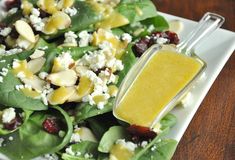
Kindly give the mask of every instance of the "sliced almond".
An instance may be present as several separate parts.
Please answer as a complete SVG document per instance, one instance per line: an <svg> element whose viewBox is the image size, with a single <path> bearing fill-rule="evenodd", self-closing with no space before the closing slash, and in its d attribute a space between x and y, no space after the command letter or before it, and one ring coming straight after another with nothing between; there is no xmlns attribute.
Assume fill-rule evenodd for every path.
<svg viewBox="0 0 235 160"><path fill-rule="evenodd" d="M44 57L40 57L40 58L30 60L27 64L27 68L34 74L39 72L43 66L45 64L46 60Z"/></svg>
<svg viewBox="0 0 235 160"><path fill-rule="evenodd" d="M29 50L33 48L34 47L33 43L29 41L22 36L21 35L17 38L16 42L17 46L20 46L18 47L22 48L26 50Z"/></svg>
<svg viewBox="0 0 235 160"><path fill-rule="evenodd" d="M24 77L20 78L23 83L30 86L37 91L41 92L42 90L43 92L43 89L46 84L46 82L42 80L38 77L35 75L33 75L33 78L22 78Z"/></svg>
<svg viewBox="0 0 235 160"><path fill-rule="evenodd" d="M78 129L77 129L75 133L79 134L80 138L82 141L86 141L97 142L97 139L96 138L90 129L86 127L82 127Z"/></svg>
<svg viewBox="0 0 235 160"><path fill-rule="evenodd" d="M80 77L81 77L90 69L88 67L84 66L76 66L76 69L75 69L77 73L79 76Z"/></svg>
<svg viewBox="0 0 235 160"><path fill-rule="evenodd" d="M35 99L39 99L41 95L39 92L35 91L34 91L31 89L27 88L24 88L20 90L24 93L25 96L30 97Z"/></svg>
<svg viewBox="0 0 235 160"><path fill-rule="evenodd" d="M54 14L53 13L57 12L58 8L57 10L57 4L55 0L39 0L37 3L38 7L44 11L50 14Z"/></svg>
<svg viewBox="0 0 235 160"><path fill-rule="evenodd" d="M73 6L74 2L74 0L60 0L57 6L59 9L65 8L69 8Z"/></svg>
<svg viewBox="0 0 235 160"><path fill-rule="evenodd" d="M60 88L55 90L50 93L47 97L48 100L51 105L56 105L65 103L72 94L75 94L73 93L77 91L73 89L75 88L73 87L60 87Z"/></svg>
<svg viewBox="0 0 235 160"><path fill-rule="evenodd" d="M75 84L77 80L77 76L75 71L70 69L68 70L62 71L55 73L51 73L53 74L48 75L47 80L48 80L53 84L59 86L67 86L67 87L75 85Z"/></svg>
<svg viewBox="0 0 235 160"><path fill-rule="evenodd" d="M28 23L22 20L17 20L15 24L15 27L18 33L23 37L32 43L35 43L36 41L36 39L34 33L32 29Z"/></svg>
<svg viewBox="0 0 235 160"><path fill-rule="evenodd" d="M73 92L72 90L73 94L68 98L67 102L81 102L83 97L79 96L77 92L76 87L71 87L73 88Z"/></svg>
<svg viewBox="0 0 235 160"><path fill-rule="evenodd" d="M179 20L173 20L169 22L169 30L174 32L178 34L180 34L182 31L184 27L183 23Z"/></svg>
<svg viewBox="0 0 235 160"><path fill-rule="evenodd" d="M60 11L58 13L57 11L54 15L53 13L52 20L52 22L51 22L56 28L61 30L64 29L65 29L70 26L71 22L71 21L70 17L65 13Z"/></svg>
<svg viewBox="0 0 235 160"><path fill-rule="evenodd" d="M92 81L87 77L84 76L80 78L79 82L79 86L77 88L77 92L80 97L83 97L89 94L93 91L94 87L94 85Z"/></svg>
<svg viewBox="0 0 235 160"><path fill-rule="evenodd" d="M39 58L45 55L45 51L37 49L36 49L32 55L30 55L30 58L33 59Z"/></svg>

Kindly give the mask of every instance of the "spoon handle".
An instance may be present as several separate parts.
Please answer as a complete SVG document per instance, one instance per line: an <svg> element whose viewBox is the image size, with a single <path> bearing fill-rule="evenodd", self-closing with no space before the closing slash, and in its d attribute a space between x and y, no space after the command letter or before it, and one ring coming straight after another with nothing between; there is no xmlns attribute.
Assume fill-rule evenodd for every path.
<svg viewBox="0 0 235 160"><path fill-rule="evenodd" d="M177 46L177 50L179 53L183 53L189 56L191 56L194 47L199 43L200 43L203 38L207 37L218 28L221 27L225 20L225 18L217 14L213 13L207 12L199 22L198 26L189 34L187 38L178 45Z"/></svg>

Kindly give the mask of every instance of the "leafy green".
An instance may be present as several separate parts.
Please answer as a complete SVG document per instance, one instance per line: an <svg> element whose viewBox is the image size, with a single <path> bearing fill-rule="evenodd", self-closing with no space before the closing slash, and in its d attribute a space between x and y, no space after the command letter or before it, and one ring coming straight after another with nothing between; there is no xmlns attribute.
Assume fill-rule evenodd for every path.
<svg viewBox="0 0 235 160"><path fill-rule="evenodd" d="M21 19L23 14L22 15L22 10L19 10L15 13L7 16L2 20L2 24L3 23L10 26L11 25L13 25L17 20Z"/></svg>
<svg viewBox="0 0 235 160"><path fill-rule="evenodd" d="M81 103L76 106L77 114L75 116L75 121L78 123L91 117L92 117L106 113L112 111L113 103L114 99L111 99L104 107L102 110L99 109L95 106L93 106L88 103Z"/></svg>
<svg viewBox="0 0 235 160"><path fill-rule="evenodd" d="M124 67L124 68L121 72L120 71L118 75L119 77L117 85L120 86L121 83L123 79L124 79L128 72L135 63L136 62L136 58L132 50L132 46L133 46L131 43L130 46L129 44L125 53L122 57L122 59L121 57Z"/></svg>
<svg viewBox="0 0 235 160"><path fill-rule="evenodd" d="M67 160L93 160L97 159L98 153L97 149L98 145L97 143L88 141L83 141L78 143L68 146L71 147L72 152L74 152L76 154L78 151L79 153L80 154L76 156L76 155L71 155L66 153L62 154L62 159ZM92 154L92 158L85 158L85 154Z"/></svg>
<svg viewBox="0 0 235 160"><path fill-rule="evenodd" d="M14 74L10 72L3 78L3 82L5 83L0 83L0 104L4 105L5 106L14 106L15 108L19 108L29 110L45 110L48 108L47 106L43 104L41 100L31 98L24 95L23 92L19 91L15 89L15 86L21 84L20 80L13 75Z"/></svg>
<svg viewBox="0 0 235 160"><path fill-rule="evenodd" d="M156 148L156 150L152 151L151 149L146 151L139 159L140 160L170 160L172 157L174 153L178 143L176 140L170 139L166 139L164 140L163 140L159 142L154 145Z"/></svg>
<svg viewBox="0 0 235 160"><path fill-rule="evenodd" d="M142 24L148 27L152 25L154 26L154 31L161 31L165 30L169 28L169 24L168 23L164 17L160 15L157 15L157 16L150 18L147 19L141 22Z"/></svg>
<svg viewBox="0 0 235 160"><path fill-rule="evenodd" d="M52 107L52 110L49 112L44 111L39 112L35 112L30 116L28 120L18 131L3 137L5 139L4 143L5 147L0 147L0 153L1 153L7 156L12 159L23 160L28 160L47 153L51 153L56 152L62 149L70 140L73 130L73 128L72 123L70 118L64 110L59 107L54 106L56 107ZM43 130L42 125L43 121L49 116L55 116L59 118L65 122L66 126L66 134L64 137L60 137L57 135L50 134ZM9 135L13 137L13 141L9 141L8 139Z"/></svg>
<svg viewBox="0 0 235 160"><path fill-rule="evenodd" d="M153 17L157 15L157 12L155 7L153 3L149 0L122 0L120 4L114 9L123 15L132 23L144 20L145 19Z"/></svg>
<svg viewBox="0 0 235 160"><path fill-rule="evenodd" d="M128 138L128 134L126 130L124 130L126 129L120 126L114 126L110 128L103 136L99 144L98 150L101 152L105 153L109 153L112 147L118 139L126 139Z"/></svg>
<svg viewBox="0 0 235 160"><path fill-rule="evenodd" d="M177 122L177 119L173 114L169 113L162 119L161 120L160 122L161 126L161 130L165 130L164 129L173 127Z"/></svg>

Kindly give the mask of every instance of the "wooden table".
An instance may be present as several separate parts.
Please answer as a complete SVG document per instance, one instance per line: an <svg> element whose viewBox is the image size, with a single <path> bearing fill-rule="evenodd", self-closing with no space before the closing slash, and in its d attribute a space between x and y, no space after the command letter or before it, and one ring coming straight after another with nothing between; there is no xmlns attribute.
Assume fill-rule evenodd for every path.
<svg viewBox="0 0 235 160"><path fill-rule="evenodd" d="M189 126L181 141L172 160L235 160L235 85L235 54L233 54L215 82L200 107ZM226 18L226 22L223 26L223 28L235 31L235 0L165 0L153 0L159 11L182 17L198 21L206 11L214 12L220 14Z"/></svg>

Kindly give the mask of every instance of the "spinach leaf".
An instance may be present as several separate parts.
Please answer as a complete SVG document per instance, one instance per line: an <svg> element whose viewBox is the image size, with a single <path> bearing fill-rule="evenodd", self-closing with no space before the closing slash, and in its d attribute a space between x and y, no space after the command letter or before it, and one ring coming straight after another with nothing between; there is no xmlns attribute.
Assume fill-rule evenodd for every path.
<svg viewBox="0 0 235 160"><path fill-rule="evenodd" d="M153 17L157 15L157 12L155 7L153 3L149 0L122 0L120 4L117 6L115 10L124 16L132 23L144 20L145 19Z"/></svg>
<svg viewBox="0 0 235 160"><path fill-rule="evenodd" d="M168 23L164 17L160 15L157 15L157 16L150 18L147 19L141 22L142 24L149 27L149 26L153 25L155 29L153 30L156 31L161 31L165 30L169 28L169 24Z"/></svg>
<svg viewBox="0 0 235 160"><path fill-rule="evenodd" d="M85 47L64 47L62 48L62 52L70 51L71 53L72 58L75 60L77 60L84 56L88 51L93 51L97 49L97 47L89 46Z"/></svg>
<svg viewBox="0 0 235 160"><path fill-rule="evenodd" d="M75 15L71 17L71 21L72 21L71 25L68 29L62 30L53 35L44 35L45 39L54 39L54 38L58 37L64 33L68 31L72 31L76 32L81 31L85 29L93 28L94 24L96 24L96 22L100 21L100 15L94 11L90 5L85 1L76 1L74 2L74 6L78 11L79 12Z"/></svg>
<svg viewBox="0 0 235 160"><path fill-rule="evenodd" d="M173 127L177 122L177 118L175 117L176 116L170 113L168 113L163 119L162 118L160 122L161 126L161 130L165 130L164 129Z"/></svg>
<svg viewBox="0 0 235 160"><path fill-rule="evenodd" d="M28 120L18 131L11 134L7 136L2 137L5 139L4 143L4 147L0 147L0 153L1 153L7 156L12 159L14 159L21 160L19 159L26 160L31 159L44 154L56 152L62 149L70 140L73 130L73 128L72 123L70 118L64 110L59 107L54 106L56 107L51 107L51 109L48 113L48 111L35 112L30 116ZM43 130L42 125L43 121L48 117L46 116L56 116L62 120L66 123L66 131L65 129L66 134L64 137L60 137L57 135L50 134ZM13 136L13 141L9 141L8 138L9 136Z"/></svg>
<svg viewBox="0 0 235 160"><path fill-rule="evenodd" d="M114 126L110 128L103 136L99 144L98 149L101 152L105 153L109 153L112 147L118 139L125 139L129 138L128 135L127 131L123 127L119 126Z"/></svg>
<svg viewBox="0 0 235 160"><path fill-rule="evenodd" d="M69 148L70 146L73 153L74 151L75 155L71 155L66 153L62 154L62 159L67 160L96 160L98 155L98 151L97 150L98 144L94 142L87 141L83 141L69 146ZM92 157L91 158L87 158L86 159L85 154L89 154L91 155L92 153ZM76 153L78 153L80 154L78 154L76 155Z"/></svg>
<svg viewBox="0 0 235 160"><path fill-rule="evenodd" d="M77 115L76 113L75 117L75 121L78 123L82 122L84 120L88 119L88 118L103 114L108 112L112 111L112 110L114 99L110 99L108 103L106 104L102 110L98 109L96 106L92 106L88 103L81 103L76 106Z"/></svg>
<svg viewBox="0 0 235 160"><path fill-rule="evenodd" d="M178 142L176 140L170 139L165 139L167 140L163 140L159 142L154 145L156 148L156 150L152 151L151 149L147 150L145 154L144 154L138 159L141 160L170 160L172 157L176 149Z"/></svg>
<svg viewBox="0 0 235 160"><path fill-rule="evenodd" d="M121 72L120 71L118 75L119 77L118 81L117 86L120 86L121 83L123 79L124 79L128 72L135 63L136 62L136 58L132 50L132 46L134 45L131 44L129 45L128 46L126 52L122 57L121 60L122 58L122 63L124 64L124 68Z"/></svg>
<svg viewBox="0 0 235 160"><path fill-rule="evenodd" d="M43 104L41 100L34 99L29 97L25 96L22 92L15 89L15 86L21 84L20 80L16 77L12 74L14 73L9 72L3 79L3 83L0 83L0 104L4 105L5 106L12 106L16 108L19 108L29 110L46 110L47 108L47 106Z"/></svg>

